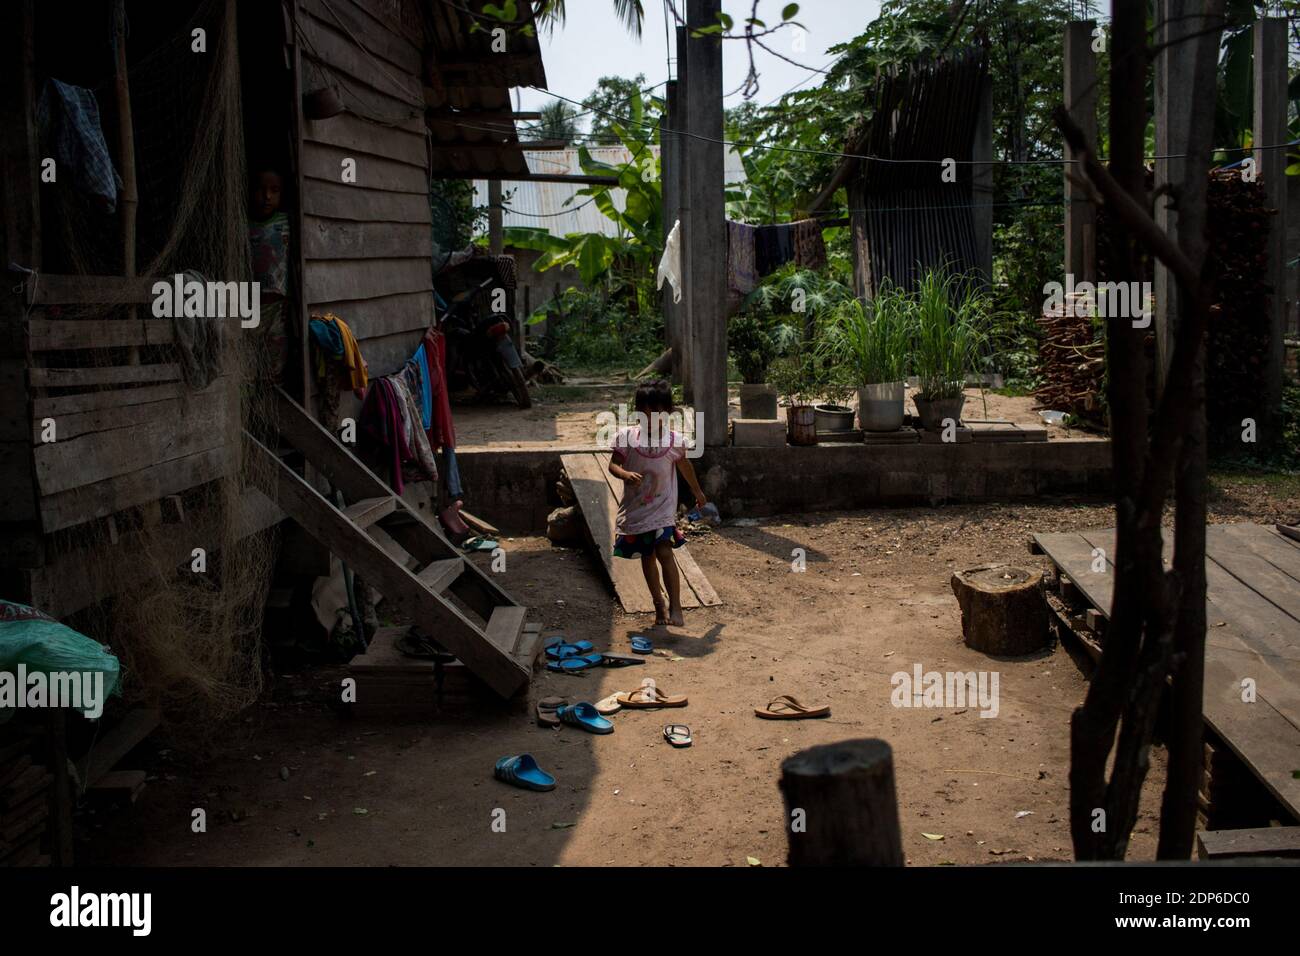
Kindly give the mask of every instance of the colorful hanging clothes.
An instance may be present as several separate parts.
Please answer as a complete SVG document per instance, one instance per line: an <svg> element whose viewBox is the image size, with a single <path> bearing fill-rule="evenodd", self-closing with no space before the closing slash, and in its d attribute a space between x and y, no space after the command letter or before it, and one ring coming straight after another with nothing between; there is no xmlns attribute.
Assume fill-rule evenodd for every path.
<svg viewBox="0 0 1300 956"><path fill-rule="evenodd" d="M803 219L791 224L793 230L794 260L798 269L818 271L827 265L826 251L822 234L821 224L812 219Z"/></svg>
<svg viewBox="0 0 1300 956"><path fill-rule="evenodd" d="M728 243L727 269L729 305L732 311L737 310L743 298L755 289L760 282L756 266L755 227L747 224L727 221Z"/></svg>
<svg viewBox="0 0 1300 956"><path fill-rule="evenodd" d="M310 317L309 329L313 338L320 347L317 356L317 378L325 379L326 375L324 359L327 355L340 363L339 380L341 388L351 389L358 398L363 398L369 378L367 366L355 336L345 321L333 313L313 313Z"/></svg>
<svg viewBox="0 0 1300 956"><path fill-rule="evenodd" d="M433 403L432 389L430 383L430 374L426 349L423 340L411 360L416 364L420 377L420 394L421 418L424 429L428 431L432 425Z"/></svg>
<svg viewBox="0 0 1300 956"><path fill-rule="evenodd" d="M758 226L755 230L755 261L756 271L759 276L765 276L775 271L782 265L794 259L794 227L790 224Z"/></svg>
<svg viewBox="0 0 1300 956"><path fill-rule="evenodd" d="M446 338L432 327L426 331L423 343L429 372L432 408L432 419L429 434L430 443L435 448L455 448L455 434L446 375Z"/></svg>
<svg viewBox="0 0 1300 956"><path fill-rule="evenodd" d="M390 484L399 496L403 492L402 463L412 457L405 438L400 400L390 381L385 378L379 378L367 390L359 416L360 434L362 450L375 461L388 463L390 470Z"/></svg>
<svg viewBox="0 0 1300 956"><path fill-rule="evenodd" d="M414 461L423 478L437 481L438 471L427 435L420 423L420 411L408 383L405 371L384 378L389 383L397 397L400 407L405 440L410 454L406 460Z"/></svg>

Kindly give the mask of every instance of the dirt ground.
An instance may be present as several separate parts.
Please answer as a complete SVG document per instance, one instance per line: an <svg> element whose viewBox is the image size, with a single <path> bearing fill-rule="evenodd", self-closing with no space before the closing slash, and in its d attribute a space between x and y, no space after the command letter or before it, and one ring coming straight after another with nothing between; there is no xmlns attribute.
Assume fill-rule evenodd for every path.
<svg viewBox="0 0 1300 956"><path fill-rule="evenodd" d="M781 760L810 745L856 737L882 737L894 748L904 851L912 865L1069 859L1067 721L1086 689L1079 662L1062 646L1028 659L994 660L965 648L948 579L954 569L996 559L1035 564L1024 546L1030 532L1110 525L1108 506L1040 503L834 513L725 526L693 538L691 550L724 601L723 607L686 611L686 627L669 633L650 629L650 617L623 615L591 556L535 538L508 539L507 586L552 633L626 652L631 634L650 633L658 651L641 667L596 670L583 677L537 672L528 699L554 694L591 702L652 675L666 691L690 696L683 710L619 712L611 736L539 728L524 707L484 704L459 712L401 720L341 718L328 706L342 672L333 668L279 676L272 694L229 728L201 755L173 749L146 754L151 781L136 805L82 814L78 856L84 863L260 865L747 865L749 858L777 866L785 860L784 810L777 785ZM897 708L891 705L892 673L922 670L997 670L1001 695L996 719L965 710ZM1296 519L1300 494L1242 481L1215 495L1214 521ZM530 751L560 782L550 794L515 790L491 779L496 758ZM1164 756L1156 749L1129 858L1152 858ZM752 709L782 692L834 709L829 719L783 723L756 719ZM669 721L691 725L694 747L674 750L660 736ZM190 832L194 808L206 810L207 833ZM791 550L806 549L807 572L791 571ZM496 809L505 810L505 833L491 829Z"/></svg>
<svg viewBox="0 0 1300 956"><path fill-rule="evenodd" d="M592 445L598 429L596 414L614 409L620 403L631 404L636 383L614 383L577 379L563 386L547 386L534 390L534 406L527 411L515 409L502 403L455 406L454 411L460 450L493 449L533 449L555 446L578 448ZM965 419L986 419L1038 426L1045 424L1035 409L1033 397L1010 397L968 388L963 415ZM1089 433L1059 426L1048 426L1048 440L1089 437ZM739 417L738 391L734 386L730 393L729 418ZM909 393L906 405L908 412L913 410ZM778 415L784 420L785 408L780 408ZM849 404L856 409L856 396Z"/></svg>

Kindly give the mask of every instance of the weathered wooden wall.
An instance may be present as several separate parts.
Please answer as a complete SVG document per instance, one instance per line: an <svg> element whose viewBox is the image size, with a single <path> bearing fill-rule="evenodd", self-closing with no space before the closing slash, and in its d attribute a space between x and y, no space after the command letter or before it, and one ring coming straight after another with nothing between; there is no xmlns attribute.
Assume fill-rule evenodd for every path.
<svg viewBox="0 0 1300 956"><path fill-rule="evenodd" d="M422 72L421 21L413 0L298 0L296 35L300 44L302 86L306 93L327 84L337 89L348 111L332 118L302 122L303 275L307 312L333 311L345 320L355 333L373 376L395 372L413 352L433 316L430 216ZM344 160L355 159L356 183L343 182Z"/></svg>

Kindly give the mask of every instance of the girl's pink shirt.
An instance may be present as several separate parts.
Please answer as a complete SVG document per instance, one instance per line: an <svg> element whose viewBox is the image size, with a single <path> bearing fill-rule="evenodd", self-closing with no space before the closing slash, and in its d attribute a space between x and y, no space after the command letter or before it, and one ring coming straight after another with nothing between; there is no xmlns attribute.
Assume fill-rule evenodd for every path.
<svg viewBox="0 0 1300 956"><path fill-rule="evenodd" d="M616 534L633 535L675 526L677 506L677 490L676 465L686 454L685 442L682 435L672 430L655 448L642 445L641 428L635 426L618 431L612 455L613 461L624 469L641 474L643 479L639 485L625 484L616 522Z"/></svg>

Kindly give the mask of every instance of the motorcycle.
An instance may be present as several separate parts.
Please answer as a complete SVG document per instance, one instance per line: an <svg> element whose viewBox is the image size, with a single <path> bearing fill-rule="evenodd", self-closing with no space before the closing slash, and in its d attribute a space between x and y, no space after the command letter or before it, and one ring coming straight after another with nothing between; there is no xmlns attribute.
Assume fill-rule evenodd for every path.
<svg viewBox="0 0 1300 956"><path fill-rule="evenodd" d="M511 394L521 409L529 409L532 403L520 357L514 343L515 321L510 315L488 312L484 314L480 307L480 298L496 280L488 278L453 298L450 304L444 303L445 310L440 319L440 326L447 342L447 374L453 389L472 388L480 398L503 394ZM437 302L442 303L441 296L436 296Z"/></svg>

